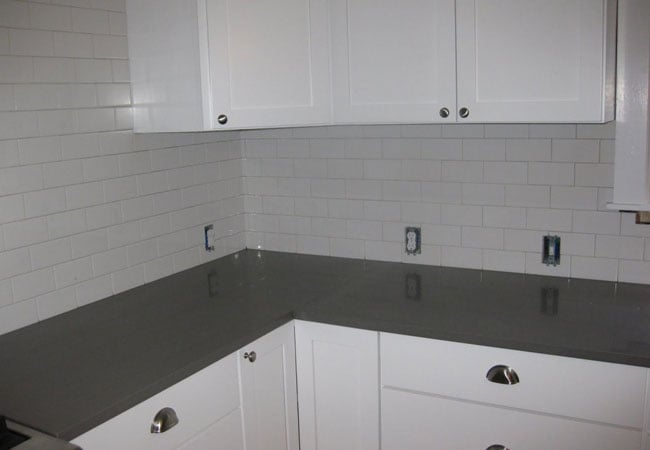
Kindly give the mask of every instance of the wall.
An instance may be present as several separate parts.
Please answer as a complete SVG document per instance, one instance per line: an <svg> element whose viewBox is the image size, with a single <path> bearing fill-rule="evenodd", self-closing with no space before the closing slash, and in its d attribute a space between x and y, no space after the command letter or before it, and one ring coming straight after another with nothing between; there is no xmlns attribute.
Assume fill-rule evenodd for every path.
<svg viewBox="0 0 650 450"><path fill-rule="evenodd" d="M124 0L54 0L46 2L0 0L0 334L14 329L243 248L244 236L240 141L238 133L139 135L132 134ZM213 222L220 240L214 253L203 252L202 225Z"/></svg>
<svg viewBox="0 0 650 450"><path fill-rule="evenodd" d="M650 283L650 225L634 225L634 214L607 211L605 207L612 195L615 123L600 125L455 125L361 126L310 128L243 132L247 246L296 252L572 277ZM563 256L559 267L549 267L541 263L542 236L548 233L561 235ZM404 226L422 226L422 255L408 257L404 252Z"/></svg>

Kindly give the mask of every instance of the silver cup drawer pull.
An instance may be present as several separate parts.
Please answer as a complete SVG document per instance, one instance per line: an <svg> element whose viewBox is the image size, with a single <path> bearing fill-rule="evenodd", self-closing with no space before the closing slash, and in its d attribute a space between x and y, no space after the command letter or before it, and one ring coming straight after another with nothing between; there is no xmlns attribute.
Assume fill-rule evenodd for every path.
<svg viewBox="0 0 650 450"><path fill-rule="evenodd" d="M179 421L178 417L174 409L167 407L165 407L158 412L155 416L151 425L150 431L152 434L156 434L163 433L177 425Z"/></svg>
<svg viewBox="0 0 650 450"><path fill-rule="evenodd" d="M512 385L519 383L519 377L515 370L510 367L503 365L496 365L489 369L487 373L486 378L491 382L499 384ZM493 449L490 446L489 449Z"/></svg>
<svg viewBox="0 0 650 450"><path fill-rule="evenodd" d="M499 444L495 444L495 445L488 446L486 450L509 450L508 448L504 446Z"/></svg>

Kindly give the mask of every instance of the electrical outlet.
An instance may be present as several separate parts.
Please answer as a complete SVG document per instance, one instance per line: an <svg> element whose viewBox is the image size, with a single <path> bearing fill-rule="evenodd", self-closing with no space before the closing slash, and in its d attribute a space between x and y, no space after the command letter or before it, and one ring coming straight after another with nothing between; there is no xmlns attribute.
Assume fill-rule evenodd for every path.
<svg viewBox="0 0 650 450"><path fill-rule="evenodd" d="M406 254L411 255L421 254L421 227L406 227L405 232L405 248Z"/></svg>
<svg viewBox="0 0 650 450"><path fill-rule="evenodd" d="M560 265L561 258L560 245L561 240L560 236L554 235L555 236L548 235L543 237L542 262L548 266L552 265L556 266Z"/></svg>
<svg viewBox="0 0 650 450"><path fill-rule="evenodd" d="M214 251L215 247L214 248L215 240L215 234L213 224L209 224L204 227L204 240L205 250L209 252Z"/></svg>

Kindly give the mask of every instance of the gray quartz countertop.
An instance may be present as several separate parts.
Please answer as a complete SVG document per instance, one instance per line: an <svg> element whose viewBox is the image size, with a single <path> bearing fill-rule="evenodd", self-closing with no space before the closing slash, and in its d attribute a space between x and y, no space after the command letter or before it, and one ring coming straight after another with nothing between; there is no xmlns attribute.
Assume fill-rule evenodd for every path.
<svg viewBox="0 0 650 450"><path fill-rule="evenodd" d="M404 264L246 250L151 283L8 334L0 336L0 413L31 427L65 439L71 439L170 386L294 318L374 330L631 365L650 367L650 286Z"/></svg>

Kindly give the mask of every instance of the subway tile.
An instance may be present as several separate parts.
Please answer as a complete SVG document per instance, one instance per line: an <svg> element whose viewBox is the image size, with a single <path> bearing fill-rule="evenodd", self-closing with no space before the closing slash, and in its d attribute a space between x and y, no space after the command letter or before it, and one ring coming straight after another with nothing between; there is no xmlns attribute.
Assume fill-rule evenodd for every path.
<svg viewBox="0 0 650 450"><path fill-rule="evenodd" d="M14 90L13 86L9 85L0 85L0 111L11 111L15 109Z"/></svg>
<svg viewBox="0 0 650 450"><path fill-rule="evenodd" d="M76 131L82 133L102 131L110 131L116 128L114 111L109 108L97 108L95 109L85 109L76 111L76 119L77 127Z"/></svg>
<svg viewBox="0 0 650 450"><path fill-rule="evenodd" d="M364 178L369 179L398 180L401 178L402 168L402 163L398 160L364 160Z"/></svg>
<svg viewBox="0 0 650 450"><path fill-rule="evenodd" d="M266 214L271 214L290 215L294 214L294 205L295 203L293 198L287 197L282 197L268 196L262 198L262 211Z"/></svg>
<svg viewBox="0 0 650 450"><path fill-rule="evenodd" d="M83 210L78 210L74 211L70 211L47 216L47 225L50 239L55 239L61 237L73 235L81 232L86 231L86 218Z"/></svg>
<svg viewBox="0 0 650 450"><path fill-rule="evenodd" d="M18 143L20 160L21 164L34 164L46 162L56 161L60 160L62 155L61 142L58 137L46 137L44 138L37 138L20 140Z"/></svg>
<svg viewBox="0 0 650 450"><path fill-rule="evenodd" d="M543 264L541 256L541 251L537 252L525 254L526 258L525 273L530 274L550 276L569 278L571 271L571 262L572 256L566 255L561 257L561 263L556 266Z"/></svg>
<svg viewBox="0 0 650 450"><path fill-rule="evenodd" d="M621 229L620 213L616 212L575 211L573 213L573 231L576 232L602 234L618 234Z"/></svg>
<svg viewBox="0 0 650 450"><path fill-rule="evenodd" d="M72 29L76 32L84 33L109 34L109 12L83 8L72 8Z"/></svg>
<svg viewBox="0 0 650 450"><path fill-rule="evenodd" d="M473 227L463 226L461 232L461 245L466 248L503 249L504 243L504 234L502 229L489 228Z"/></svg>
<svg viewBox="0 0 650 450"><path fill-rule="evenodd" d="M130 73L129 62L125 60L112 60L110 61L112 72L112 81L118 83L128 83L130 80Z"/></svg>
<svg viewBox="0 0 650 450"><path fill-rule="evenodd" d="M9 29L10 51L12 55L29 56L53 56L54 52L53 37L52 32L32 29Z"/></svg>
<svg viewBox="0 0 650 450"><path fill-rule="evenodd" d="M31 246L29 250L33 269L39 269L52 266L72 259L72 251L70 239L66 238L64 239L54 240Z"/></svg>
<svg viewBox="0 0 650 450"><path fill-rule="evenodd" d="M357 219L362 219L364 216L363 201L361 200L330 199L328 203L329 216L334 218Z"/></svg>
<svg viewBox="0 0 650 450"><path fill-rule="evenodd" d="M119 203L111 203L107 204L90 207L85 210L87 229L90 230L101 228L117 224L122 222L122 209ZM86 231L82 229L81 231Z"/></svg>
<svg viewBox="0 0 650 450"><path fill-rule="evenodd" d="M373 240L380 240L382 237L382 226L381 222L365 220L348 220L346 232L348 238L354 239Z"/></svg>
<svg viewBox="0 0 650 450"><path fill-rule="evenodd" d="M33 112L0 112L0 139L11 139L38 136L39 134L39 113Z"/></svg>
<svg viewBox="0 0 650 450"><path fill-rule="evenodd" d="M127 41L125 36L101 35L94 34L96 35L92 35L92 41L93 53L95 58L103 58L128 59L128 54Z"/></svg>
<svg viewBox="0 0 650 450"><path fill-rule="evenodd" d="M527 229L538 230L571 231L572 227L572 211L570 210L532 208L527 209ZM584 231L582 230L576 230L574 226L574 231Z"/></svg>
<svg viewBox="0 0 650 450"><path fill-rule="evenodd" d="M260 175L270 177L292 177L294 174L294 162L290 159L255 159L248 162L260 162Z"/></svg>
<svg viewBox="0 0 650 450"><path fill-rule="evenodd" d="M144 267L142 264L137 266L131 267L112 273L113 292L118 293L137 287L145 283L145 279ZM196 257L196 251L188 261L178 265L179 271L193 266L197 264ZM176 268L177 260L176 262L177 255L174 255L174 263Z"/></svg>
<svg viewBox="0 0 650 450"><path fill-rule="evenodd" d="M309 154L311 158L342 158L345 156L344 143L341 139L311 139L309 142Z"/></svg>
<svg viewBox="0 0 650 450"><path fill-rule="evenodd" d="M315 179L311 181L311 194L313 197L334 198L346 198L345 185L338 180L319 179Z"/></svg>
<svg viewBox="0 0 650 450"><path fill-rule="evenodd" d="M560 235L561 239L561 250L563 254L593 257L595 253L595 235L591 234L571 233L563 233Z"/></svg>
<svg viewBox="0 0 650 450"><path fill-rule="evenodd" d="M527 178L528 164L516 162L484 162L484 173L483 177L485 183L519 184L527 184Z"/></svg>
<svg viewBox="0 0 650 450"><path fill-rule="evenodd" d="M294 162L294 173L296 177L307 178L327 178L328 163L327 160L321 159L322 160L302 159L296 159Z"/></svg>
<svg viewBox="0 0 650 450"><path fill-rule="evenodd" d="M69 288L51 292L47 294L36 297L33 299L37 307L37 312L39 320L43 320L74 309L78 306L76 298L76 293L74 288Z"/></svg>
<svg viewBox="0 0 650 450"><path fill-rule="evenodd" d="M482 266L483 270L501 271L521 273L525 271L525 253L499 250L493 250L485 249L482 253Z"/></svg>
<svg viewBox="0 0 650 450"><path fill-rule="evenodd" d="M403 251L400 243L376 241L365 241L365 254L367 259L383 261L392 261L396 262L401 260Z"/></svg>
<svg viewBox="0 0 650 450"><path fill-rule="evenodd" d="M75 60L73 59L61 57L39 57L33 59L33 72L34 70L33 80L37 82L46 83L69 83L78 81L75 76Z"/></svg>
<svg viewBox="0 0 650 450"><path fill-rule="evenodd" d="M610 187L613 187L614 177L614 164L582 164L576 164L575 181L576 186Z"/></svg>
<svg viewBox="0 0 650 450"><path fill-rule="evenodd" d="M2 314L0 314L0 334L8 333L17 329L34 323L38 321L38 315L35 301L32 299L30 300L22 301L2 308Z"/></svg>
<svg viewBox="0 0 650 450"><path fill-rule="evenodd" d="M325 237L303 236L296 236L295 239L296 245L296 249L298 253L317 255L329 255L329 239Z"/></svg>
<svg viewBox="0 0 650 450"><path fill-rule="evenodd" d="M485 135L484 125L480 124L443 124L442 127L442 138L483 138Z"/></svg>
<svg viewBox="0 0 650 450"><path fill-rule="evenodd" d="M423 182L421 187L422 191L422 201L436 203L460 204L462 199L462 183L456 183L426 182Z"/></svg>
<svg viewBox="0 0 650 450"><path fill-rule="evenodd" d="M20 220L25 218L25 209L22 195L12 195L10 196L4 196L0 197L0 222L5 223Z"/></svg>
<svg viewBox="0 0 650 450"><path fill-rule="evenodd" d="M599 159L600 163L614 163L615 155L615 140L601 140L599 145L600 155Z"/></svg>
<svg viewBox="0 0 650 450"><path fill-rule="evenodd" d="M411 201L416 202L421 200L421 187L420 183L411 181L382 181L382 200L403 201Z"/></svg>
<svg viewBox="0 0 650 450"><path fill-rule="evenodd" d="M347 235L347 223L345 219L323 218L313 218L311 221L311 234L315 236L322 236L336 238L345 238Z"/></svg>
<svg viewBox="0 0 650 450"><path fill-rule="evenodd" d="M611 281L616 281L618 277L618 260L614 259L596 258L576 256L571 256L571 277L576 278L591 279Z"/></svg>
<svg viewBox="0 0 650 450"><path fill-rule="evenodd" d="M401 136L408 138L437 138L441 137L442 130L441 125L425 124L414 124L412 125L401 125Z"/></svg>
<svg viewBox="0 0 650 450"><path fill-rule="evenodd" d="M48 221L46 217L40 217L16 222L7 223L3 225L4 240L6 249L12 249L34 244L48 240Z"/></svg>
<svg viewBox="0 0 650 450"><path fill-rule="evenodd" d="M364 201L364 217L369 220L390 221L398 221L401 217L401 206L399 202L377 201Z"/></svg>
<svg viewBox="0 0 650 450"><path fill-rule="evenodd" d="M644 255L644 249L643 245L644 239L641 237L631 237L611 235L596 235L595 254L596 257L634 260L642 260Z"/></svg>
<svg viewBox="0 0 650 450"><path fill-rule="evenodd" d="M117 177L119 172L118 159L116 156L105 156L103 157L98 157L85 159L82 161L83 169L82 168L84 181L91 181L112 179Z"/></svg>
<svg viewBox="0 0 650 450"><path fill-rule="evenodd" d="M445 160L462 160L462 140L458 139L424 139L422 142L422 159Z"/></svg>
<svg viewBox="0 0 650 450"><path fill-rule="evenodd" d="M365 245L363 240L350 239L332 238L330 241L330 252L331 256L340 257L361 259L365 258Z"/></svg>
<svg viewBox="0 0 650 450"><path fill-rule="evenodd" d="M34 3L30 3L30 24L32 29L47 30L70 31L72 30L72 9L67 7L52 5Z"/></svg>
<svg viewBox="0 0 650 450"><path fill-rule="evenodd" d="M122 247L93 255L92 258L92 266L94 275L99 276L112 273L127 267L127 253L126 248Z"/></svg>
<svg viewBox="0 0 650 450"><path fill-rule="evenodd" d="M610 122L602 124L577 124L577 139L615 139L616 124L615 120Z"/></svg>
<svg viewBox="0 0 650 450"><path fill-rule="evenodd" d="M107 60L83 59L74 59L74 71L77 81L82 82L111 82L113 79L111 61Z"/></svg>
<svg viewBox="0 0 650 450"><path fill-rule="evenodd" d="M132 266L148 262L157 258L157 243L155 239L150 239L148 240L136 243L127 247L127 259L129 266Z"/></svg>
<svg viewBox="0 0 650 450"><path fill-rule="evenodd" d="M475 161L443 161L441 168L442 172L441 181L458 182L467 182L474 183L483 181L483 162Z"/></svg>
<svg viewBox="0 0 650 450"><path fill-rule="evenodd" d="M82 208L99 204L104 203L104 193L103 184L100 182L93 182L91 183L86 183L70 186L65 189L66 202L68 209L73 209Z"/></svg>
<svg viewBox="0 0 650 450"><path fill-rule="evenodd" d="M594 163L599 161L599 140L581 139L555 139L552 143L552 160L558 162L590 162Z"/></svg>
<svg viewBox="0 0 650 450"><path fill-rule="evenodd" d="M373 138L396 138L401 137L401 127L398 125L367 125L361 127L362 133L364 137Z"/></svg>
<svg viewBox="0 0 650 450"><path fill-rule="evenodd" d="M382 157L385 159L420 159L422 154L421 147L421 140L408 138L400 138L398 139L382 139L381 143L382 149Z"/></svg>
<svg viewBox="0 0 650 450"><path fill-rule="evenodd" d="M485 138L528 138L529 132L529 128L528 124L485 124Z"/></svg>
<svg viewBox="0 0 650 450"><path fill-rule="evenodd" d="M130 86L127 84L106 84L96 85L97 93L97 102L98 106L106 107L107 106L123 106L131 104L131 95Z"/></svg>
<svg viewBox="0 0 650 450"><path fill-rule="evenodd" d="M54 55L61 57L84 58L92 57L93 55L92 35L88 34L61 32L53 32L54 46Z"/></svg>
<svg viewBox="0 0 650 450"><path fill-rule="evenodd" d="M551 186L551 207L553 208L581 210L597 210L597 189L595 188L572 187L558 186Z"/></svg>
<svg viewBox="0 0 650 450"><path fill-rule="evenodd" d="M110 275L106 275L83 282L75 286L75 290L77 297L77 301L80 306L86 305L109 296L113 294L111 278Z"/></svg>
<svg viewBox="0 0 650 450"><path fill-rule="evenodd" d="M441 265L444 266L465 268L474 269L480 269L482 265L482 250L477 248L468 248L443 246L441 249Z"/></svg>
<svg viewBox="0 0 650 450"><path fill-rule="evenodd" d="M452 205L443 205L441 207L441 223L447 225L457 225L478 226L482 226L482 209L480 206Z"/></svg>
<svg viewBox="0 0 650 450"><path fill-rule="evenodd" d="M0 168L11 167L19 165L19 160L18 141L14 140L7 140L3 141L0 141Z"/></svg>
<svg viewBox="0 0 650 450"><path fill-rule="evenodd" d="M363 162L359 160L343 159L331 159L327 161L327 177L332 178L351 179L363 177Z"/></svg>
<svg viewBox="0 0 650 450"><path fill-rule="evenodd" d="M42 174L44 187L56 187L79 183L83 181L82 160L70 160L68 161L63 161L43 164L42 168L43 176Z"/></svg>
<svg viewBox="0 0 650 450"><path fill-rule="evenodd" d="M451 246L461 246L461 227L459 226L429 224L422 224L422 243L427 244Z"/></svg>
<svg viewBox="0 0 650 450"><path fill-rule="evenodd" d="M174 273L173 266L173 258L170 256L165 256L160 258L155 259L144 264L145 276L145 281L148 282L154 281L159 279L170 275Z"/></svg>
<svg viewBox="0 0 650 450"><path fill-rule="evenodd" d="M296 235L308 235L312 233L312 218L305 217L289 216L280 216L278 222L278 229L280 233Z"/></svg>
<svg viewBox="0 0 650 450"><path fill-rule="evenodd" d="M382 153L381 140L377 139L347 139L345 142L345 158L364 159L373 159L380 158Z"/></svg>
<svg viewBox="0 0 650 450"><path fill-rule="evenodd" d="M505 205L508 206L533 207L546 207L550 206L550 187L546 186L516 185L507 185L505 188Z"/></svg>
<svg viewBox="0 0 650 450"><path fill-rule="evenodd" d="M462 203L466 205L491 205L493 206L504 205L505 197L505 193L504 186L492 184L484 184L462 183Z"/></svg>
<svg viewBox="0 0 650 450"><path fill-rule="evenodd" d="M26 83L34 80L34 67L33 58L29 57L9 56L4 56L0 55L0 82L5 83ZM4 4L6 2L0 2L0 5Z"/></svg>
<svg viewBox="0 0 650 450"><path fill-rule="evenodd" d="M487 227L512 228L526 228L526 208L508 207L485 206L483 209L483 225Z"/></svg>
<svg viewBox="0 0 650 450"><path fill-rule="evenodd" d="M441 216L441 208L439 204L421 203L403 202L401 205L401 220L405 222L416 224L436 224L440 222Z"/></svg>
<svg viewBox="0 0 650 450"><path fill-rule="evenodd" d="M100 152L98 136L97 134L77 134L73 135L63 136L59 139L61 140L62 154L63 159L72 159L88 157L99 156Z"/></svg>
<svg viewBox="0 0 650 450"><path fill-rule="evenodd" d="M110 34L124 36L126 36L127 32L127 23L126 14L121 12L111 12L109 18L110 30Z"/></svg>
<svg viewBox="0 0 650 450"><path fill-rule="evenodd" d="M506 160L511 161L551 161L551 140L545 139L508 139L506 142Z"/></svg>
<svg viewBox="0 0 650 450"><path fill-rule="evenodd" d="M43 135L71 134L77 131L77 116L74 110L53 110L51 111L41 111L37 112L38 134Z"/></svg>
<svg viewBox="0 0 650 450"><path fill-rule="evenodd" d="M27 28L30 26L29 9L29 5L27 2L23 2L7 0L3 0L0 4L0 26L6 27Z"/></svg>
<svg viewBox="0 0 650 450"><path fill-rule="evenodd" d="M349 199L376 200L381 199L381 181L363 180L346 180L345 184L346 188L346 197Z"/></svg>
<svg viewBox="0 0 650 450"><path fill-rule="evenodd" d="M530 124L529 128L530 138L558 138L569 139L576 138L577 132L576 125L572 124Z"/></svg>
<svg viewBox="0 0 650 450"><path fill-rule="evenodd" d="M37 270L21 275L15 276L12 280L13 287L14 301L17 302L35 297L51 291L55 289L54 275L52 268L46 268L44 269Z"/></svg>
<svg viewBox="0 0 650 450"><path fill-rule="evenodd" d="M528 183L534 185L567 186L574 186L574 181L575 165L572 163L558 163L536 162L530 162L528 165Z"/></svg>
<svg viewBox="0 0 650 450"><path fill-rule="evenodd" d="M71 250L73 258L80 258L108 250L108 242L106 228L78 234L77 234L70 237Z"/></svg>
<svg viewBox="0 0 650 450"><path fill-rule="evenodd" d="M402 160L402 180L439 181L441 178L441 170L442 166L440 161L424 160Z"/></svg>
<svg viewBox="0 0 650 450"><path fill-rule="evenodd" d="M328 217L328 200L319 198L295 198L294 203L295 210L295 214L300 216L315 217Z"/></svg>
<svg viewBox="0 0 650 450"><path fill-rule="evenodd" d="M66 210L66 196L64 188L56 188L31 192L24 194L25 215L28 217L42 216Z"/></svg>
<svg viewBox="0 0 650 450"><path fill-rule="evenodd" d="M30 256L27 248L20 248L15 250L0 252L0 279L6 279L29 271L32 269Z"/></svg>
<svg viewBox="0 0 650 450"><path fill-rule="evenodd" d="M543 233L532 230L506 229L504 232L504 248L507 250L515 250L527 252L534 252L539 251L541 255L542 245L542 239Z"/></svg>
<svg viewBox="0 0 650 450"><path fill-rule="evenodd" d="M619 272L618 281L623 282L638 283L647 284L650 279L650 262L619 260Z"/></svg>
<svg viewBox="0 0 650 450"><path fill-rule="evenodd" d="M462 141L462 146L463 160L486 161L504 161L506 150L505 140L501 139L466 139Z"/></svg>
<svg viewBox="0 0 650 450"><path fill-rule="evenodd" d="M41 166L37 165L29 165L31 166L14 167L10 168L0 169L0 195L7 195L37 190L43 188L43 174Z"/></svg>

